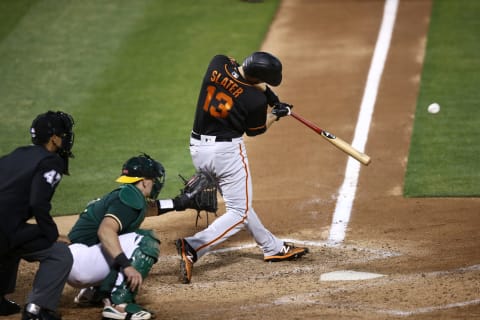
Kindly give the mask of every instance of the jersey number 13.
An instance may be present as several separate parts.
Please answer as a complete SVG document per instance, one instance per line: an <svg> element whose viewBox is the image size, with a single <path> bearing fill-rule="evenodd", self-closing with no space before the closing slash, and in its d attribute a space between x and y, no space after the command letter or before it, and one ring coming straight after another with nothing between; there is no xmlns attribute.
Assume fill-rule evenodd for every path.
<svg viewBox="0 0 480 320"><path fill-rule="evenodd" d="M217 91L215 86L209 85L207 88L207 95L204 102L203 109L205 112L209 112L212 117L219 118L226 118L230 111L233 106L233 101L232 97L221 91Z"/></svg>

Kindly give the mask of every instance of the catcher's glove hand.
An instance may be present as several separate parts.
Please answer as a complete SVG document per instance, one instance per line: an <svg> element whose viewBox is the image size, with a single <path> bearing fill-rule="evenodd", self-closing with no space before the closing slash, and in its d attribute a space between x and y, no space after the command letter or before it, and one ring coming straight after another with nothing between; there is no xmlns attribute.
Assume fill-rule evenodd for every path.
<svg viewBox="0 0 480 320"><path fill-rule="evenodd" d="M214 174L206 170L199 170L190 179L186 179L180 175L180 177L183 181L185 186L181 191L180 195L174 198L174 205L176 210L195 209L197 212L196 225L198 224L198 220L200 217L200 211L207 211L207 225L208 223L208 212L214 213L216 215L218 209L217 194L218 187L217 186L217 180Z"/></svg>

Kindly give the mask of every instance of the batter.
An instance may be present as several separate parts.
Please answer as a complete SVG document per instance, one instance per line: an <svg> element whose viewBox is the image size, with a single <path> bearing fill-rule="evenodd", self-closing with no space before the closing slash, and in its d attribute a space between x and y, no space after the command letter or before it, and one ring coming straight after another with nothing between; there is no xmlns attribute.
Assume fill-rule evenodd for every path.
<svg viewBox="0 0 480 320"><path fill-rule="evenodd" d="M308 248L297 247L278 238L264 227L252 206L252 182L243 135L252 136L263 134L276 121L291 114L292 105L280 102L276 94L267 86L265 91L259 89L259 85L265 83L274 86L280 85L282 78L282 64L276 57L267 52L254 52L239 65L233 58L223 55L217 55L211 60L203 79L190 140L190 150L193 163L197 170L203 169L213 171L218 179L219 187L226 206L226 212L218 218L207 228L190 237L176 240L176 244L180 257L180 278L183 283L190 283L194 263L210 250L244 228L250 232L263 251L264 261L271 262L290 260L300 257L308 252ZM274 107L268 112L268 105Z"/></svg>

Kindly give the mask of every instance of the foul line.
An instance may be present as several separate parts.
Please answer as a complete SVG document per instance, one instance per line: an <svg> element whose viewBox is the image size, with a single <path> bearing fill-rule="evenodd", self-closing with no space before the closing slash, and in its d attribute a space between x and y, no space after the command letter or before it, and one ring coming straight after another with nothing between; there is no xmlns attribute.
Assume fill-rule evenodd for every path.
<svg viewBox="0 0 480 320"><path fill-rule="evenodd" d="M398 0L386 0L382 22L370 68L358 118L352 146L361 151L364 150L367 139L379 85L390 44L390 42L393 31L398 5ZM360 163L349 157L346 169L344 182L340 188L329 234L328 242L332 244L339 244L344 241L347 227L350 219L353 201L355 197L360 167Z"/></svg>

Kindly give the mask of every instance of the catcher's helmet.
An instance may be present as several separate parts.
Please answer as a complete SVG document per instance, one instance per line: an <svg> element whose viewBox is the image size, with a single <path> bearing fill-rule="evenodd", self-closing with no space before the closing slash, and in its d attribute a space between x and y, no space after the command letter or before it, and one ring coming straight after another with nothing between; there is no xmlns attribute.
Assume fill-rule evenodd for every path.
<svg viewBox="0 0 480 320"><path fill-rule="evenodd" d="M164 168L161 163L157 162L148 155L144 153L138 156L131 158L124 163L122 169L122 175L116 179L116 182L125 183L135 183L141 180L146 179L153 179L154 183L150 196L153 200L157 197L163 186L165 179L165 172Z"/></svg>
<svg viewBox="0 0 480 320"><path fill-rule="evenodd" d="M258 79L269 84L273 86L277 86L281 83L282 79L282 65L279 59L269 53L265 52L254 52L243 61L242 66L244 71L247 76Z"/></svg>

